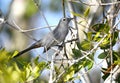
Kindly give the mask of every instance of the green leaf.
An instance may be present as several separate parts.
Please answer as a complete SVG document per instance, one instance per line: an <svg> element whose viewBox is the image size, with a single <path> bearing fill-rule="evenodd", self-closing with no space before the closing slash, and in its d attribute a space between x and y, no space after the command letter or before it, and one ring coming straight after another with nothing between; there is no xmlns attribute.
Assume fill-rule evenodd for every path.
<svg viewBox="0 0 120 83"><path fill-rule="evenodd" d="M39 56L37 56L34 60L34 64L36 65L39 64Z"/></svg>
<svg viewBox="0 0 120 83"><path fill-rule="evenodd" d="M91 29L97 32L105 33L109 33L110 28L108 24L106 23L107 24L100 23L98 24L96 24L91 27Z"/></svg>
<svg viewBox="0 0 120 83"><path fill-rule="evenodd" d="M91 61L87 63L89 64L87 66L89 71L91 68L92 68L94 63Z"/></svg>
<svg viewBox="0 0 120 83"><path fill-rule="evenodd" d="M91 50L93 48L92 43L91 41L85 40L83 42L82 41L80 45L82 50L84 51Z"/></svg>
<svg viewBox="0 0 120 83"><path fill-rule="evenodd" d="M93 37L92 35L94 34L94 33L90 31L88 32L83 31L85 35L86 36L88 41L92 41Z"/></svg>
<svg viewBox="0 0 120 83"><path fill-rule="evenodd" d="M100 59L105 59L107 57L108 53L109 52L105 52L101 53L98 57Z"/></svg>
<svg viewBox="0 0 120 83"><path fill-rule="evenodd" d="M93 36L92 38L92 32L88 32L87 35L87 37L88 41L92 41Z"/></svg>
<svg viewBox="0 0 120 83"><path fill-rule="evenodd" d="M114 32L112 36L112 46L115 45L117 40L119 32L118 34L118 32Z"/></svg>
<svg viewBox="0 0 120 83"><path fill-rule="evenodd" d="M0 63L2 64L3 62L3 64L7 63L10 59L10 55L11 53L6 51L5 49L1 49L0 52Z"/></svg>
<svg viewBox="0 0 120 83"><path fill-rule="evenodd" d="M82 17L82 15L78 13L72 12L71 13L75 16Z"/></svg>
<svg viewBox="0 0 120 83"><path fill-rule="evenodd" d="M40 75L39 72L39 67L37 66L33 69L31 69L33 70L29 72L30 74L28 78L27 77L27 81L30 81L35 79Z"/></svg>
<svg viewBox="0 0 120 83"><path fill-rule="evenodd" d="M84 16L87 17L90 11L90 8L87 8L84 13Z"/></svg>
<svg viewBox="0 0 120 83"><path fill-rule="evenodd" d="M118 59L114 62L116 65L120 65L120 58Z"/></svg>
<svg viewBox="0 0 120 83"><path fill-rule="evenodd" d="M80 42L76 42L78 49L81 49Z"/></svg>
<svg viewBox="0 0 120 83"><path fill-rule="evenodd" d="M40 73L39 72L43 70L46 66L46 63L44 62L39 62L39 64L38 64L34 67L32 67L29 63L27 67L25 67L25 73L27 81L26 79L27 83L28 82L33 80L40 76Z"/></svg>
<svg viewBox="0 0 120 83"><path fill-rule="evenodd" d="M71 66L63 77L64 77L64 82L70 81L68 80L71 79L73 76L75 72L74 68L75 67Z"/></svg>
<svg viewBox="0 0 120 83"><path fill-rule="evenodd" d="M93 40L95 41L99 41L101 39L100 36L100 32L97 32L94 37Z"/></svg>
<svg viewBox="0 0 120 83"><path fill-rule="evenodd" d="M14 54L13 52L12 58L16 56L19 52L18 51L14 51Z"/></svg>
<svg viewBox="0 0 120 83"><path fill-rule="evenodd" d="M25 66L25 76L28 80L29 79L32 69L31 65L29 63L26 68ZM32 80L32 79L31 78L31 80Z"/></svg>
<svg viewBox="0 0 120 83"><path fill-rule="evenodd" d="M113 52L114 57L113 55L114 64L119 65L120 65L120 57L118 52Z"/></svg>
<svg viewBox="0 0 120 83"><path fill-rule="evenodd" d="M62 72L60 72L60 68L56 65L54 68L54 69L56 73L56 75L58 75Z"/></svg>
<svg viewBox="0 0 120 83"><path fill-rule="evenodd" d="M65 74L64 74L62 78L63 78L64 82L68 81L72 79L73 79L74 74L78 72L83 66L83 64L80 60L80 62L78 62L74 64L67 69Z"/></svg>
<svg viewBox="0 0 120 83"><path fill-rule="evenodd" d="M73 57L76 58L81 57L82 54L80 50L74 48L73 50L72 48L73 55L74 53Z"/></svg>
<svg viewBox="0 0 120 83"><path fill-rule="evenodd" d="M106 38L104 39L100 45L99 45L101 49L108 49L110 46L110 36L112 35L108 34ZM101 37L101 39L102 39L102 38Z"/></svg>
<svg viewBox="0 0 120 83"><path fill-rule="evenodd" d="M88 67L87 68L89 71L93 66L93 62L87 59L84 61L84 67Z"/></svg>

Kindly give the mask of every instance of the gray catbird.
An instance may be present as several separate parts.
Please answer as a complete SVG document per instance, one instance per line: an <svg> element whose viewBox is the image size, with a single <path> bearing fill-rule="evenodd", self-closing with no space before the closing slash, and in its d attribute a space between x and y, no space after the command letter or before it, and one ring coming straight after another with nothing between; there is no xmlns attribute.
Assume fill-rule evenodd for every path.
<svg viewBox="0 0 120 83"><path fill-rule="evenodd" d="M50 32L44 37L35 43L33 44L29 47L22 51L18 53L15 57L19 56L28 51L35 48L41 47L45 47L44 50L45 51L49 50L51 46L54 46L58 44L63 41L68 33L69 30L69 26L68 25L71 20L72 19L74 18L61 18L58 25L57 26L52 32Z"/></svg>

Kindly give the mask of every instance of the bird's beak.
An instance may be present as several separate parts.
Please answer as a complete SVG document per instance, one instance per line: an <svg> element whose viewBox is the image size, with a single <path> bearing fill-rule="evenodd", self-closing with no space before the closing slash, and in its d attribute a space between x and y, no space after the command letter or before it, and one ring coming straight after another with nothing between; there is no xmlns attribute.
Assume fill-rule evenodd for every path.
<svg viewBox="0 0 120 83"><path fill-rule="evenodd" d="M72 19L75 19L73 18L68 18L69 23Z"/></svg>

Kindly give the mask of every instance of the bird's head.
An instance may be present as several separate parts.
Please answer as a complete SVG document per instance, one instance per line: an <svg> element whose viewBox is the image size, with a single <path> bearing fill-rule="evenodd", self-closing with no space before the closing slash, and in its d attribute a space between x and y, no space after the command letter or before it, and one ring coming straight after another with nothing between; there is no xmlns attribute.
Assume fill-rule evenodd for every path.
<svg viewBox="0 0 120 83"><path fill-rule="evenodd" d="M60 22L63 24L67 24L74 18L61 18Z"/></svg>

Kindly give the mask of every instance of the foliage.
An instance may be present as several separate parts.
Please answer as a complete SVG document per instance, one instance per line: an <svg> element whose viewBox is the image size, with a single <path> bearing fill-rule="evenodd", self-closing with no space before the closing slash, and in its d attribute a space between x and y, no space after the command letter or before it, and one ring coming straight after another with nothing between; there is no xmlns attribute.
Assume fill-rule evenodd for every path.
<svg viewBox="0 0 120 83"><path fill-rule="evenodd" d="M80 60L79 64L75 63L71 66L70 67L66 72L67 73L63 76L64 80L65 81L69 81L73 79L75 74L76 70L78 71L82 68L86 68L87 66L88 70L92 68L94 63L94 59L93 59L95 55L93 55L97 52L95 51L100 49L104 51L100 54L98 56L99 59L106 59L108 63L108 68L104 69L104 68L102 69L108 73L106 73L102 72L105 74L103 75L104 81L110 74L110 69L109 72L106 71L114 64L115 65L119 65L120 63L120 59L119 52L114 50L112 50L113 59L113 63L112 65L109 59L110 59L111 56L110 51L111 51L110 48L111 45L113 47L116 43L117 45L118 37L119 32L115 30L114 29L112 33L110 33L111 28L108 22L109 21L103 21L105 22L98 23L91 25L90 30L86 32L83 33L86 35L86 39L85 39L80 43L78 42L76 43L78 48L76 49L77 48L72 49L72 51L73 55L72 55L74 59L77 59L83 56L83 58L86 54L87 55L86 57ZM83 15L79 13L71 12L74 16L86 19L87 18L89 14L90 8L88 8L84 11ZM77 22L81 24L83 22L81 21L79 22ZM84 64L87 60L89 62L85 64ZM105 35L105 39L104 37ZM88 54L89 53L91 54Z"/></svg>
<svg viewBox="0 0 120 83"><path fill-rule="evenodd" d="M78 79L78 77L75 77L73 76L81 70L79 69L86 68L89 70L92 68L93 64L93 62L89 60L88 61L85 57L84 59L72 65L68 68L67 68L65 73L64 73L62 77L59 81L60 83L62 78L62 82L65 82L73 80ZM80 77L79 76L79 78L80 78Z"/></svg>
<svg viewBox="0 0 120 83"><path fill-rule="evenodd" d="M21 59L20 58L18 63L16 62L18 59L11 58L13 57L11 56L15 54L13 53L8 52L4 49L1 49L0 52L0 83L19 83L17 82L23 83L31 81L39 77L43 69L47 67L47 64L44 62L40 62L38 61L38 57L33 60L35 61L30 62L24 61Z"/></svg>

